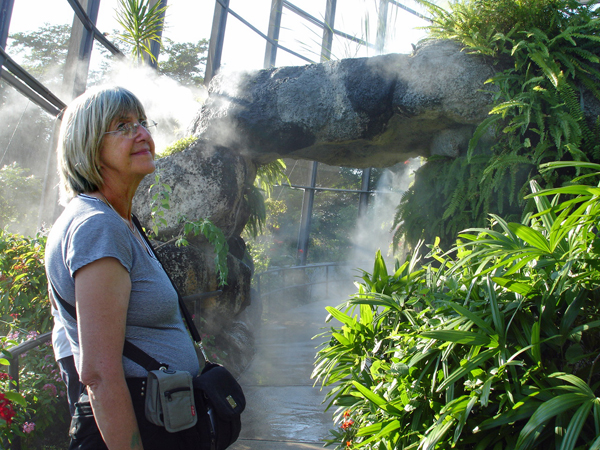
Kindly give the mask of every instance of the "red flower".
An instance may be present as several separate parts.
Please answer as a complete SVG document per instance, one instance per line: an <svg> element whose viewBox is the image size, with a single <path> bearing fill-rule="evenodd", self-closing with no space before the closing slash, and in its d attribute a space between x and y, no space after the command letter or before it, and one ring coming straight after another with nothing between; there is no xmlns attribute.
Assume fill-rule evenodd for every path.
<svg viewBox="0 0 600 450"><path fill-rule="evenodd" d="M355 422L351 419L348 419L342 423L341 428L344 430L346 430L351 427L354 423Z"/></svg>
<svg viewBox="0 0 600 450"><path fill-rule="evenodd" d="M16 413L13 409L12 404L5 396L3 393L0 393L0 418L4 419L8 425L10 425Z"/></svg>

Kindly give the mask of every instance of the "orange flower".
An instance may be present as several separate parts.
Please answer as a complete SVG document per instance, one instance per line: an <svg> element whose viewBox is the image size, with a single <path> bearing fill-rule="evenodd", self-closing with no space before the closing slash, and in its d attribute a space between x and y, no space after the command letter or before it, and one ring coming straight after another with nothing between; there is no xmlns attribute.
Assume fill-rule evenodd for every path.
<svg viewBox="0 0 600 450"><path fill-rule="evenodd" d="M342 429L345 430L346 430L351 427L354 423L355 422L351 419L347 419L349 420L343 422L341 426Z"/></svg>

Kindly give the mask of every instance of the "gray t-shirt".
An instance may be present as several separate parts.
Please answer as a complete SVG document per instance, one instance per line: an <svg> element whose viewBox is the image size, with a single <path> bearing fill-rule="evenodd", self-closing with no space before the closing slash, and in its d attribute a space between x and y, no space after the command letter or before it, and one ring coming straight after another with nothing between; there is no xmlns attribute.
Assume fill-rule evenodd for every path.
<svg viewBox="0 0 600 450"><path fill-rule="evenodd" d="M75 292L74 275L77 270L90 263L105 257L115 257L130 274L132 287L127 314L125 338L161 363L166 363L172 369L189 371L194 377L199 371L199 364L192 341L184 325L179 308L177 294L160 263L134 235L122 218L104 202L92 197L81 195L71 201L51 229L46 246L46 270L48 278L61 297L69 304L75 305ZM76 320L57 302L60 317L64 323L77 365L79 367L79 343ZM148 374L145 369L123 356L123 364L126 377L144 377Z"/></svg>

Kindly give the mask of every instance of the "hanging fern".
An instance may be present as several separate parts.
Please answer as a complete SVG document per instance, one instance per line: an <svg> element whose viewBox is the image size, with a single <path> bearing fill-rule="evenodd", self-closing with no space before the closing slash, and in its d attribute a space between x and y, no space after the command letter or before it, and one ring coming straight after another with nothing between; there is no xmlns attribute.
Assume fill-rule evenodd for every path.
<svg viewBox="0 0 600 450"><path fill-rule="evenodd" d="M254 185L247 188L244 197L250 210L250 215L246 227L251 237L255 238L262 233L263 228L266 218L266 210L263 192L267 198L271 197L273 186L284 183L291 184L285 172L286 164L281 158L270 163L258 167Z"/></svg>
<svg viewBox="0 0 600 450"><path fill-rule="evenodd" d="M574 161L597 161L600 156L600 120L589 124L582 111L583 90L600 100L600 78L598 50L600 39L600 10L571 0L466 0L451 2L448 12L426 0L417 0L429 8L434 23L428 27L430 38L456 40L464 46L464 51L493 57L499 67L507 67L486 82L494 87L493 94L494 101L489 117L476 128L466 154L454 160L430 161L417 172L415 184L403 198L397 210L395 243L403 239L414 244L422 239L430 243L438 235L444 244L451 244L457 231L470 226L483 226L489 213L515 215L527 207L522 200L530 179L535 178L549 187L561 185L572 173L537 173L539 164L557 160ZM436 194L428 196L414 192L429 185L437 185ZM490 134L496 137L491 147L482 149L482 139ZM439 177L434 183L424 181L425 176ZM430 216L429 210L436 210L435 217ZM433 203L424 206L423 200Z"/></svg>

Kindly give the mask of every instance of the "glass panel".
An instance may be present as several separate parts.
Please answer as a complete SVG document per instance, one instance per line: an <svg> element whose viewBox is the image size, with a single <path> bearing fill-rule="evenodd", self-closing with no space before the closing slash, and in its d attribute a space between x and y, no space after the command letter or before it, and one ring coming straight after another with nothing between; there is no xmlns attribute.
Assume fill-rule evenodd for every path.
<svg viewBox="0 0 600 450"><path fill-rule="evenodd" d="M335 25L335 29L349 35L363 40L375 44L378 15L378 3L368 0L345 0L342 2L338 2L336 13ZM343 39L348 42L345 38L338 37L338 39ZM351 57L349 55L341 57Z"/></svg>
<svg viewBox="0 0 600 450"><path fill-rule="evenodd" d="M289 49L304 56L314 62L319 62L320 60L322 37L323 33L322 28L300 17L296 14L285 7L282 16L281 27L279 39L280 44ZM296 65L304 65L309 63L281 49L278 49L277 58L277 66Z"/></svg>
<svg viewBox="0 0 600 450"><path fill-rule="evenodd" d="M232 70L239 71L258 70L263 68L265 48L266 48L266 42L263 38L233 16L228 18L222 57L222 68ZM253 25L258 28L256 25L248 20ZM268 24L268 15L266 21Z"/></svg>
<svg viewBox="0 0 600 450"><path fill-rule="evenodd" d="M222 60L222 67L236 70L257 70L263 68L266 40L231 14L227 20L227 25ZM270 1L256 2L251 2L240 0L230 0L230 8L266 36L268 31L270 8Z"/></svg>
<svg viewBox="0 0 600 450"><path fill-rule="evenodd" d="M415 45L426 36L427 31L417 28L429 25L428 21L402 8L390 4L388 16L384 53L401 53L408 54L412 52ZM411 0L403 0L401 3L416 12L423 15L427 15L427 11L422 6Z"/></svg>
<svg viewBox="0 0 600 450"><path fill-rule="evenodd" d="M210 39L214 10L214 2L209 2L197 0L189 0L185 1L169 0L166 18L166 28L163 33L163 36L176 42L190 42L197 43L200 39ZM237 13L237 8L233 8Z"/></svg>
<svg viewBox="0 0 600 450"><path fill-rule="evenodd" d="M355 244L352 238L352 231L355 226L358 210L358 194L344 192L316 191L309 242L308 257L308 264L335 261L343 261L348 259Z"/></svg>
<svg viewBox="0 0 600 450"><path fill-rule="evenodd" d="M362 169L354 169L334 166L330 166L323 164L318 164L317 181L317 186L339 189L359 190L361 187Z"/></svg>
<svg viewBox="0 0 600 450"><path fill-rule="evenodd" d="M326 0L293 0L289 2L308 14L312 16L317 20L324 21L325 14L326 8ZM284 10L287 9L289 8L284 8Z"/></svg>
<svg viewBox="0 0 600 450"><path fill-rule="evenodd" d="M307 186L310 182L309 178L310 174L311 162L303 160L283 159L286 164L286 173L292 185L303 186Z"/></svg>

